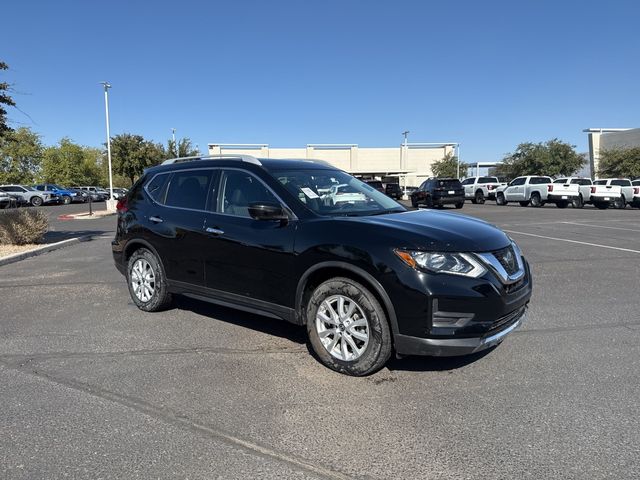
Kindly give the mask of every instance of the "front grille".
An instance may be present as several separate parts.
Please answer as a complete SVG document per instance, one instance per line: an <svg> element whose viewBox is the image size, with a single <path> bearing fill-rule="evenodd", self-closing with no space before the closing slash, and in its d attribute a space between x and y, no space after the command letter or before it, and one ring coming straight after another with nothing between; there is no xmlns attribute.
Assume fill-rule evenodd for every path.
<svg viewBox="0 0 640 480"><path fill-rule="evenodd" d="M491 324L491 326L487 332L489 336L505 328L507 328L521 318L524 313L526 307L523 307L511 313L500 318Z"/></svg>
<svg viewBox="0 0 640 480"><path fill-rule="evenodd" d="M508 275L512 275L518 272L519 267L517 258L516 253L511 245L502 249L492 252L493 255L500 264L505 270Z"/></svg>

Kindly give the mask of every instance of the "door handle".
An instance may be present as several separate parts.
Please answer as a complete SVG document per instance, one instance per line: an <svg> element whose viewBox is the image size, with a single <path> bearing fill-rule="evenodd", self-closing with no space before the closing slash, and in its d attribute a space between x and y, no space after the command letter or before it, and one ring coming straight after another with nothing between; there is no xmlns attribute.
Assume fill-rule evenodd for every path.
<svg viewBox="0 0 640 480"><path fill-rule="evenodd" d="M216 235L220 235L224 234L224 231L216 228L210 227L206 227L205 231L208 233L210 233Z"/></svg>
<svg viewBox="0 0 640 480"><path fill-rule="evenodd" d="M159 217L155 216L150 216L149 219L152 222L157 224L158 223L162 223L163 221L163 219Z"/></svg>

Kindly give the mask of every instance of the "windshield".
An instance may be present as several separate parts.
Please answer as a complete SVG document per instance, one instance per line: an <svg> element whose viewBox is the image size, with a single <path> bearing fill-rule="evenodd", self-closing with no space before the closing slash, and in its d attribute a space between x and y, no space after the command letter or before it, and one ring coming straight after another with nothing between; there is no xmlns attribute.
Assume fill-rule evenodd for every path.
<svg viewBox="0 0 640 480"><path fill-rule="evenodd" d="M404 207L376 189L344 172L330 169L310 169L306 170L292 170L272 171L273 176L291 193L308 208L320 215L336 215L359 216L406 211Z"/></svg>
<svg viewBox="0 0 640 480"><path fill-rule="evenodd" d="M60 190L64 190L66 189L58 185L54 184L53 184L49 186L53 187L51 188L53 189Z"/></svg>

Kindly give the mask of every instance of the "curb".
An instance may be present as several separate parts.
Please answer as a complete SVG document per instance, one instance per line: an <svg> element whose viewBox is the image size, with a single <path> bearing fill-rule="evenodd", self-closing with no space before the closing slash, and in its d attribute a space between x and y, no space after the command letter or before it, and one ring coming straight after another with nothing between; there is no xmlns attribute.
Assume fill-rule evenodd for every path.
<svg viewBox="0 0 640 480"><path fill-rule="evenodd" d="M57 219L64 221L80 219L90 219L92 220L106 217L117 214L115 212L110 212L103 215L91 216L87 213L69 214L63 214L58 216Z"/></svg>
<svg viewBox="0 0 640 480"><path fill-rule="evenodd" d="M35 249L24 252L18 253L1 258L0 259L0 267L6 265L10 264L32 257L36 256L83 242L89 241L93 238L90 234L85 236L73 238L50 244L44 245Z"/></svg>

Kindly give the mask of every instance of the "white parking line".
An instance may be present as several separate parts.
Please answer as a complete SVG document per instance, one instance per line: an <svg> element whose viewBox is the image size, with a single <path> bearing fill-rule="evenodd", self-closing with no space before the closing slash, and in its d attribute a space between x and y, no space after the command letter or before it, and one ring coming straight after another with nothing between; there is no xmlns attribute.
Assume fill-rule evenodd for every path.
<svg viewBox="0 0 640 480"><path fill-rule="evenodd" d="M515 231L509 230L504 229L504 231L509 233L528 236L559 241L578 244L608 249L640 254L640 250L627 249L625 248L611 246L579 241L547 236Z"/></svg>
<svg viewBox="0 0 640 480"><path fill-rule="evenodd" d="M631 229L627 228L617 227L604 226L592 224L588 224L573 222L567 222L565 221L560 223L566 224L582 226L599 228L610 229L620 230L627 231L636 232L640 232L640 230L636 229Z"/></svg>

